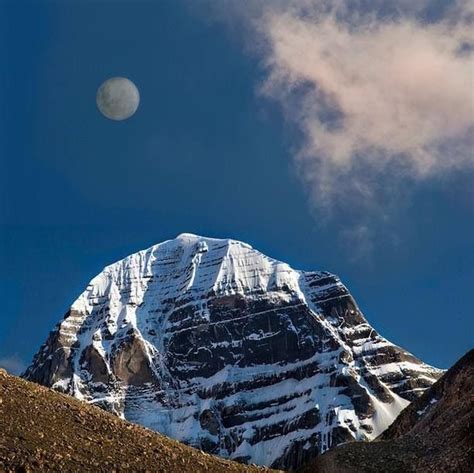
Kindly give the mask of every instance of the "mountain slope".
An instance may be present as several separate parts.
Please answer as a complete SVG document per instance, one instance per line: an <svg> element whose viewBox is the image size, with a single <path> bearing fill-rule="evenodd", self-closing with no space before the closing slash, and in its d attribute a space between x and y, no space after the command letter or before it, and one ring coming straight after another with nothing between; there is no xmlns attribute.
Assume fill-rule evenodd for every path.
<svg viewBox="0 0 474 473"><path fill-rule="evenodd" d="M92 280L39 351L25 374L26 378L68 393L171 437L223 457L281 468L295 468L334 445L352 439L373 439L381 433L407 404L435 382L441 373L381 337L367 322L347 289L336 276L326 272L302 272L266 256L243 242L206 238L184 233L175 239L154 246L107 267Z"/></svg>
<svg viewBox="0 0 474 473"><path fill-rule="evenodd" d="M259 467L242 465L205 454L161 435L122 420L108 413L72 398L10 375L0 368L0 471L45 471L74 472L151 471L159 473L244 472L258 472L266 471Z"/></svg>
<svg viewBox="0 0 474 473"><path fill-rule="evenodd" d="M397 419L376 441L364 444L356 442L339 446L319 457L309 465L301 469L301 473L377 473L381 471L389 472L471 472L474 464L474 349L463 357L436 383L420 397L403 410Z"/></svg>

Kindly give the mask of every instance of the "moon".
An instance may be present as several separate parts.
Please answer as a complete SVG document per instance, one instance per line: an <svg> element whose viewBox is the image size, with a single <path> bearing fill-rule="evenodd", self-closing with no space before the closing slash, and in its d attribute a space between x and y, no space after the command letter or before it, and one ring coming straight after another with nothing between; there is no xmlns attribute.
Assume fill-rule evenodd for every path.
<svg viewBox="0 0 474 473"><path fill-rule="evenodd" d="M130 118L136 111L139 105L140 99L139 91L133 82L126 78L122 77L115 77L107 80L98 88L96 98L97 107L104 116L112 120L121 121Z"/></svg>

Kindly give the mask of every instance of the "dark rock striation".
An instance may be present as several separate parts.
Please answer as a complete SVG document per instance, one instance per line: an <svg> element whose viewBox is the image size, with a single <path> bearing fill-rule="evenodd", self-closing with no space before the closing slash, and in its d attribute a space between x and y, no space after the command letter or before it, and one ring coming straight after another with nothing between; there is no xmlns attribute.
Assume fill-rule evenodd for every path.
<svg viewBox="0 0 474 473"><path fill-rule="evenodd" d="M409 402L415 399L434 383L441 373L380 336L367 322L347 289L337 277L327 272L306 272L293 270L286 264L267 257L242 242L183 235L135 254L106 268L93 279L40 349L25 374L26 378L54 388L100 406L125 418L212 453L243 462L293 469L334 445L353 439L366 440L377 437Z"/></svg>

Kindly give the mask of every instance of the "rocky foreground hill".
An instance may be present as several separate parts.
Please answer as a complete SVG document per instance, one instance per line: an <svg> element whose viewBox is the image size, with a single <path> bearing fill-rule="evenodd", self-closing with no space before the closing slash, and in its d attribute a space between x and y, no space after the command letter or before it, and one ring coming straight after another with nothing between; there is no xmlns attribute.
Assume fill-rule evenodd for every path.
<svg viewBox="0 0 474 473"><path fill-rule="evenodd" d="M244 472L254 473L275 471L253 465L243 465L206 454L137 425L132 424L100 409L66 395L10 375L0 368L0 471L11 472L155 472L159 473ZM353 442L335 447L300 469L297 473L406 473L410 472L431 473L471 473L474 462L474 350L471 350L422 396L407 407L390 427L377 439L371 442Z"/></svg>
<svg viewBox="0 0 474 473"><path fill-rule="evenodd" d="M407 472L430 473L472 473L474 469L474 349L463 357L436 383L419 398L414 401L402 412L391 426L375 441L368 443L355 442L339 446L327 452L302 469L300 473L401 473Z"/></svg>
<svg viewBox="0 0 474 473"><path fill-rule="evenodd" d="M271 471L257 466L242 465L206 454L144 428L127 422L111 414L73 398L13 376L0 369L0 471L5 472L94 472L207 473L211 472L252 473Z"/></svg>
<svg viewBox="0 0 474 473"><path fill-rule="evenodd" d="M324 271L309 272L294 270L287 264L268 257L244 242L183 235L132 255L107 267L92 280L42 346L25 374L26 378L64 392L195 447L226 458L284 469L296 469L313 457L342 442L374 439L391 424L401 410L433 384L443 374L379 335L364 317L352 296L337 276Z"/></svg>

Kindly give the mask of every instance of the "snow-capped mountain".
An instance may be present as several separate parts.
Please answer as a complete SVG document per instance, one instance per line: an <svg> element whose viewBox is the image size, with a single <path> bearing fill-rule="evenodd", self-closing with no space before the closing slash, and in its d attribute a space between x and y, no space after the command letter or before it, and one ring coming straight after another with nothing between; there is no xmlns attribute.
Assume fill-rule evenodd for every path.
<svg viewBox="0 0 474 473"><path fill-rule="evenodd" d="M351 439L373 439L386 429L404 407L434 383L443 372L427 365L382 337L369 325L346 288L337 277L327 272L305 272L292 269L289 265L268 257L239 241L183 235L132 255L107 267L91 281L41 348L26 372L25 377L98 405L130 420L217 455L245 462L284 468L295 468L329 447Z"/></svg>

